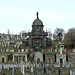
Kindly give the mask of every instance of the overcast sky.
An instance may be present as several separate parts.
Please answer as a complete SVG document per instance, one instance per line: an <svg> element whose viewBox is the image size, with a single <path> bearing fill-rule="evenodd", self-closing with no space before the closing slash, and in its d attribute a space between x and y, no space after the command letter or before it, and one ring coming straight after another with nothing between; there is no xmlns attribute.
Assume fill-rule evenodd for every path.
<svg viewBox="0 0 75 75"><path fill-rule="evenodd" d="M39 13L39 17L42 21L44 25L44 30L51 29L52 33L53 32L55 28L62 28L66 31L70 28L71 28L75 27L75 0L0 0L0 33L7 33L8 29L10 30L10 33L17 34L21 31L24 30L26 30L27 31L32 29L32 27L31 27L33 22L36 18L36 12L38 11Z"/></svg>

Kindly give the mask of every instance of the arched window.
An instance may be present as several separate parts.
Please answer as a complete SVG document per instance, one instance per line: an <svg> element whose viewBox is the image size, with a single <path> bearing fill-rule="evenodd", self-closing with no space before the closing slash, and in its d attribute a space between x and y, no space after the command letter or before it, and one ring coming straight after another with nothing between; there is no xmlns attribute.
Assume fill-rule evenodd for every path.
<svg viewBox="0 0 75 75"><path fill-rule="evenodd" d="M37 64L41 63L40 62L40 58L37 59Z"/></svg>

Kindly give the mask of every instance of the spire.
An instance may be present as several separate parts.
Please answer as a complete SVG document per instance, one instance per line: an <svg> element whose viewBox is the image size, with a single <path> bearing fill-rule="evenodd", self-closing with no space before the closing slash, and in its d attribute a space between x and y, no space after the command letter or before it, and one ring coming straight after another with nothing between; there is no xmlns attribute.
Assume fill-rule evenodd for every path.
<svg viewBox="0 0 75 75"><path fill-rule="evenodd" d="M39 13L37 11L36 16L37 14L37 20L39 18L38 15Z"/></svg>

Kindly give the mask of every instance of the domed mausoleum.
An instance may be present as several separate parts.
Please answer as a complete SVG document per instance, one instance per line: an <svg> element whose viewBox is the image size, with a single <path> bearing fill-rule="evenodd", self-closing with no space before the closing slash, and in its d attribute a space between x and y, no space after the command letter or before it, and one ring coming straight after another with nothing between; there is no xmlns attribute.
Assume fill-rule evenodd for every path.
<svg viewBox="0 0 75 75"><path fill-rule="evenodd" d="M41 50L41 49L50 47L51 43L51 40L47 38L48 34L48 33L43 30L44 26L43 23L39 18L38 11L36 15L37 15L37 16L35 20L33 21L32 26L32 30L30 34L29 32L29 43L30 47L34 50Z"/></svg>

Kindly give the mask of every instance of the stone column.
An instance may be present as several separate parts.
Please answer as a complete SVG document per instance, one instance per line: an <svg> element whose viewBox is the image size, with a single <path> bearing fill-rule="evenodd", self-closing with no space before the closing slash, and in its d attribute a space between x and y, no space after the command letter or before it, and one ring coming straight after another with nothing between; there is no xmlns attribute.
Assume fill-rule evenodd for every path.
<svg viewBox="0 0 75 75"><path fill-rule="evenodd" d="M27 62L27 54L25 54L25 62Z"/></svg>
<svg viewBox="0 0 75 75"><path fill-rule="evenodd" d="M23 74L25 74L24 69L24 64L23 67Z"/></svg>
<svg viewBox="0 0 75 75"><path fill-rule="evenodd" d="M14 53L13 55L13 63L14 61Z"/></svg>

